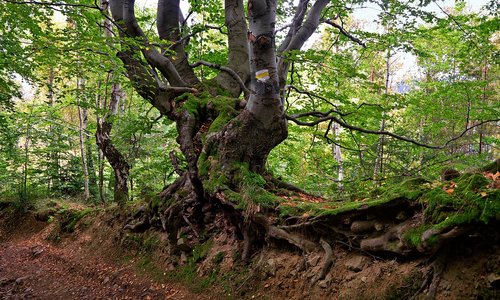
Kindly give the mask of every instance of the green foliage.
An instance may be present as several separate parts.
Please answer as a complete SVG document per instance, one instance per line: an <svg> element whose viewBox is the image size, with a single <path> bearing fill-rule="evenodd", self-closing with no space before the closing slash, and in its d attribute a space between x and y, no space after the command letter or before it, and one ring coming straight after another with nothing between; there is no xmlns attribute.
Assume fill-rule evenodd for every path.
<svg viewBox="0 0 500 300"><path fill-rule="evenodd" d="M177 133L176 124L164 117L159 121L157 112L135 94L129 81L121 75L125 71L116 55L118 44L115 37L105 37L100 26L104 18L98 10L62 6L56 14L51 6L1 2L0 10L0 108L9 108L0 113L0 198L19 199L19 205L27 207L38 198L61 195L76 196L82 194L84 181L78 147L78 107L86 109L89 115L86 143L90 171L91 189L97 200L99 159L94 136L98 118L104 117L108 111L103 102L108 101L113 84L119 83L125 95L116 115L108 119L113 122L111 140L131 166L130 181L131 199L153 200L155 208L163 204L153 194L175 180L176 176L167 154L174 150L184 170L187 165L175 140ZM325 112L333 110L333 114L349 124L366 129L379 130L384 119L384 129L426 144L437 145L461 134L464 129L485 120L498 118L500 108L498 98L498 19L493 8L480 14L468 10L462 3L447 9L449 16L438 18L423 8L429 1L414 2L382 1L375 28L367 28L354 12L339 6L330 6L322 18L340 18L349 33L366 43L366 48L357 45L333 28L323 28L308 49L281 53L291 65L288 82L310 94L286 90L285 108L288 115L312 111ZM445 151L426 149L385 137L334 127L335 123L324 122L310 127L290 125L288 138L270 153L266 167L277 177L313 193L337 200L329 203L330 213L365 206L359 199L373 197L373 205L397 197L414 200L428 191L407 188L404 183L397 189L394 184L402 181L400 176L435 178L444 164L465 171L498 157L498 131L494 123L477 126L449 144ZM186 49L190 62L202 59L224 66L228 56L224 15L220 1L190 1L191 18L181 29L181 36L190 37ZM234 183L221 169L216 152L208 157L203 153L197 163L207 191L224 190L227 197L241 208L247 208L247 202L274 208L278 200L266 191L263 177L248 171L248 166L228 166L236 171ZM194 70L202 80L198 94L187 93L177 98L177 112L184 110L210 124L207 132L201 135L202 142L228 124L239 112L234 104L242 99L232 99L213 82L218 70L202 66ZM156 9L146 8L137 9L137 19L152 44L162 44L155 33ZM105 161L103 165L104 197L111 202L114 172ZM287 23L294 14L292 1L285 1L278 4L278 24ZM300 204L296 207L281 207L282 213L324 209L316 205ZM456 193L474 202L474 190L459 183ZM449 197L441 191L430 191L428 196L448 206ZM494 203L485 202L483 216L489 220L494 214ZM342 161L333 157L334 145L340 145ZM141 41L126 38L131 47L144 47ZM379 157L384 158L379 174L373 171ZM287 30L277 32L277 45L284 37ZM411 70L402 62L414 60ZM84 87L75 85L77 80L86 82ZM312 121L317 117L308 117L301 120ZM391 77L386 87L387 72ZM341 169L343 180L338 183Z"/></svg>

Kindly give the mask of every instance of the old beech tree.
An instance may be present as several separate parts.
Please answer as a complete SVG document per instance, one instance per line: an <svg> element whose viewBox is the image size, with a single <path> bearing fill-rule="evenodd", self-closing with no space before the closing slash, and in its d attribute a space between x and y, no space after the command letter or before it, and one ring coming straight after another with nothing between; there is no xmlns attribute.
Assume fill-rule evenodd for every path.
<svg viewBox="0 0 500 300"><path fill-rule="evenodd" d="M457 137L442 146L430 146L384 131L372 131L347 124L335 116L336 111L303 113L292 116L284 115L283 100L289 69L288 54L300 49L323 21L335 27L354 43L364 46L361 41L352 36L332 20L324 20L323 14L332 3L327 0L299 0L281 45L276 45L276 22L277 0L248 0L246 10L242 0L224 0L224 6L228 53L227 62L223 66L204 61L190 61L185 49L190 37L181 35L181 27L186 25L177 0L159 0L156 21L159 43L149 40L137 21L134 9L134 0L111 0L109 4L112 18L121 42L121 50L117 54L125 66L127 75L137 92L148 101L164 116L175 122L178 133L177 141L186 161L184 168L175 155L169 155L179 177L150 202L149 208L139 212L134 220L124 227L133 230L140 230L152 226L166 230L175 253L179 229L184 228L191 231L194 239L205 226L218 220L217 225L231 228L242 247L242 259L248 259L254 246L267 237L285 241L307 252L321 245L327 255L319 278L324 276L331 262L331 249L328 243L333 239L347 239L366 251L387 251L404 255L416 251L431 252L445 241L463 234L467 228L450 224L430 228L417 237L418 245L410 244L405 234L424 223L421 206L411 197L398 197L393 201L372 207L352 206L356 209L308 218L302 217L289 218L278 226L275 220L280 199L275 190L298 190L294 186L280 182L265 170L266 160L271 150L287 138L287 118L301 125L313 125L323 121L336 122L341 126L367 133L385 134L414 144L431 148L443 148ZM209 80L196 76L195 68L203 66L218 70L218 75ZM301 121L302 117L316 118L313 122Z"/></svg>
<svg viewBox="0 0 500 300"><path fill-rule="evenodd" d="M272 235L287 239L295 244L305 243L270 225L264 213L274 196L265 190L266 182L274 180L264 172L266 159L271 150L287 137L287 122L284 113L281 95L285 87L288 70L288 64L285 58L288 51L299 49L318 27L321 12L330 1L318 0L308 9L308 0L301 0L285 39L277 49L275 42L277 0L250 0L247 5L248 17L242 0L225 0L224 6L229 52L226 66L218 66L205 61L190 62L184 49L187 40L180 35L182 16L178 0L159 0L157 12L157 31L162 44L160 48L150 42L137 22L134 9L134 0L110 0L111 15L122 39L122 49L117 55L124 63L128 76L137 92L159 110L161 114L176 122L180 148L187 162L187 170L179 171L180 177L162 192L160 204L151 206L162 226L175 240L176 230L184 222L196 227L204 224L204 212L215 203L234 213L235 222L248 245L254 235L255 225L264 228ZM219 69L219 74L212 81L197 77L192 69L201 65ZM133 227L153 222L155 218L151 216ZM129 43L132 38L136 43ZM241 222L246 217L248 222Z"/></svg>

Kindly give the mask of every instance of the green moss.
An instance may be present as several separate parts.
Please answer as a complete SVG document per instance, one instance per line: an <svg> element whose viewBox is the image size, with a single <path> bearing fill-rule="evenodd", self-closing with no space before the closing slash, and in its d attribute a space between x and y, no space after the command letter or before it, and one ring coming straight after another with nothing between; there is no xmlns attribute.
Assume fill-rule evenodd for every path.
<svg viewBox="0 0 500 300"><path fill-rule="evenodd" d="M178 110L185 110L189 112L192 116L198 117L200 113L200 110L204 104L203 97L196 96L191 93L184 93L176 98L175 100L178 105L177 111Z"/></svg>
<svg viewBox="0 0 500 300"><path fill-rule="evenodd" d="M248 185L243 187L241 191L243 195L243 199L244 199L246 203L252 202L252 203L260 205L263 207L276 207L282 199L272 193L267 191L259 186L252 185Z"/></svg>
<svg viewBox="0 0 500 300"><path fill-rule="evenodd" d="M218 172L214 172L209 176L209 180L204 183L204 188L210 193L214 193L220 190L224 190L228 189L228 187L229 179L223 174Z"/></svg>
<svg viewBox="0 0 500 300"><path fill-rule="evenodd" d="M457 186L455 191L459 194L466 194L470 192L474 192L486 186L489 182L489 180L479 173L466 173L458 178L456 184Z"/></svg>
<svg viewBox="0 0 500 300"><path fill-rule="evenodd" d="M410 200L414 200L420 197L428 188L426 184L430 183L423 178L419 177L414 178L410 178L398 183L393 184L388 187L380 196L389 200L400 198L402 198Z"/></svg>
<svg viewBox="0 0 500 300"><path fill-rule="evenodd" d="M239 193L231 190L230 189L226 189L224 192L224 193L228 200L237 205L237 207L241 209L245 209L246 208L246 204L242 195L242 194Z"/></svg>
<svg viewBox="0 0 500 300"><path fill-rule="evenodd" d="M235 170L234 180L239 183L245 186L254 186L263 187L267 181L259 174L250 171L249 163L245 162L243 163L233 165L233 169Z"/></svg>
<svg viewBox="0 0 500 300"><path fill-rule="evenodd" d="M468 173L457 178L455 187L446 187L449 192L444 191L442 188L438 187L425 194L424 200L427 205L425 212L426 217L439 228L481 221L487 223L492 219L499 219L500 213L499 194L498 190L491 190L485 189L490 181L482 175L477 173L473 174Z"/></svg>
<svg viewBox="0 0 500 300"><path fill-rule="evenodd" d="M87 208L83 210L65 209L63 209L59 212L61 216L60 224L62 232L69 232L67 233L73 232L76 226L81 219L93 211L92 210L91 208Z"/></svg>
<svg viewBox="0 0 500 300"><path fill-rule="evenodd" d="M201 261L206 258L207 255L213 244L213 240L209 240L204 243L196 246L195 246L193 250L192 251L192 258L189 260L193 263L197 263Z"/></svg>
<svg viewBox="0 0 500 300"><path fill-rule="evenodd" d="M199 175L203 177L208 176L210 168L210 165L207 154L202 152L199 157L197 163Z"/></svg>
<svg viewBox="0 0 500 300"><path fill-rule="evenodd" d="M420 245L421 243L421 237L424 232L431 227L430 226L429 224L410 229L405 235L405 239L411 246L416 247Z"/></svg>
<svg viewBox="0 0 500 300"><path fill-rule="evenodd" d="M494 173L499 172L500 172L500 159L496 159L495 161L487 165L482 168L481 167L481 171Z"/></svg>
<svg viewBox="0 0 500 300"><path fill-rule="evenodd" d="M211 133L220 131L230 120L234 118L237 114L236 110L229 106L227 106L224 110L220 111L218 115L214 121L212 123L207 133Z"/></svg>
<svg viewBox="0 0 500 300"><path fill-rule="evenodd" d="M224 252L219 252L212 258L212 262L217 265L221 263L223 260L225 255Z"/></svg>

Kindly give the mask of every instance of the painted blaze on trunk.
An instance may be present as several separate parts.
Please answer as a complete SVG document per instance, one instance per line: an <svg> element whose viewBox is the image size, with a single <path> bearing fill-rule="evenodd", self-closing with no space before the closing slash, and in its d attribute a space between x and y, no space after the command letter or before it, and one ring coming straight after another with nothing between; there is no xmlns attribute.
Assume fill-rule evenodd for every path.
<svg viewBox="0 0 500 300"><path fill-rule="evenodd" d="M247 38L250 45L250 63L252 91L245 109L226 129L227 133L219 148L222 162L238 161L248 163L251 171L259 173L263 171L268 154L273 148L287 137L287 126L283 111L283 105L280 99L279 90L279 83L276 58L275 37L275 25L277 1L252 0L248 2L249 28ZM231 148L239 148L238 150Z"/></svg>

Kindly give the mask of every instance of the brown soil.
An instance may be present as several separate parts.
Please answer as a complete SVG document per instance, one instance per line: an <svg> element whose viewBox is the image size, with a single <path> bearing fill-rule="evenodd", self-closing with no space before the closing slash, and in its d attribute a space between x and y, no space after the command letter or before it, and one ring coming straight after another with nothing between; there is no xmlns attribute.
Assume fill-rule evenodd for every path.
<svg viewBox="0 0 500 300"><path fill-rule="evenodd" d="M60 233L56 224L38 221L30 214L9 217L0 210L0 299L235 299L409 299L421 289L420 294L416 299L423 299L429 287L420 289L434 258L417 257L402 259L394 256L382 257L362 252L340 243L331 245L333 252L333 264L324 278L311 283L322 267L324 254L321 249L304 255L284 244L272 244L253 256L251 265L243 266L234 257L235 249L242 247L226 232L221 232L212 238L213 243L205 259L197 264L197 270L200 280L217 269L217 281L200 293L195 293L179 283L172 283L163 271L173 267L174 260L181 265L187 260L169 258L168 252L163 250L162 244L153 251L152 258L161 274L140 271L138 264L145 254L132 249L134 244L124 244L128 235L119 229L124 225L124 216L117 211L96 214L85 218L73 233ZM469 236L452 245L446 258L443 272L437 284L436 299L499 299L498 276L500 272L500 251L498 233L488 233L483 236ZM216 263L214 257L224 252L223 260ZM145 232L162 237L166 234Z"/></svg>
<svg viewBox="0 0 500 300"><path fill-rule="evenodd" d="M0 229L0 299L130 299L210 299L199 295L195 295L178 284L157 282L135 269L134 260L119 264L110 259L110 253L114 253L114 249L101 248L93 254L87 246L90 236L84 233L75 234L70 237L63 237L63 241L55 244L49 240L55 229L55 224L49 224L36 221L31 215L26 215L14 224L1 224Z"/></svg>

